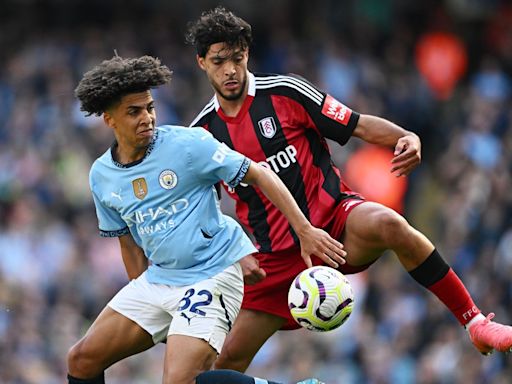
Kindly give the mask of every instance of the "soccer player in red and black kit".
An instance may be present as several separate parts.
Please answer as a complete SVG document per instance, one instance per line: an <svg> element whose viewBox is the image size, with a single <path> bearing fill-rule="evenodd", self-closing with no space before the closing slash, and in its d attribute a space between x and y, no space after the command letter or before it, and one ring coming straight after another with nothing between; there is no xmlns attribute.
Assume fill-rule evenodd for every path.
<svg viewBox="0 0 512 384"><path fill-rule="evenodd" d="M512 346L512 328L492 321L493 314L485 317L474 303L464 285L428 239L396 212L378 203L365 201L363 197L346 186L333 162L325 139L329 138L343 146L353 135L369 143L395 148L390 172L398 176L407 176L421 161L421 143L417 135L379 117L357 113L303 79L295 76L252 73L248 71L249 48L252 38L250 24L221 7L217 7L189 25L187 41L196 47L198 65L206 74L216 94L190 125L204 127L222 142L272 170L283 180L312 224L326 230L345 245L346 262L340 265L328 259L328 264L344 273L355 273L366 269L386 250L392 250L405 270L420 284L436 295L468 331L471 341L481 353L487 354L495 350L509 352ZM269 337L278 330L299 328L290 315L287 304L287 292L293 278L312 262L308 259L302 259L298 239L284 217L257 188L242 185L227 191L236 201L237 218L254 234L260 252L243 260L244 276L247 284L241 311L216 363L216 367L245 371L256 353ZM313 258L313 264L324 263L317 258Z"/></svg>

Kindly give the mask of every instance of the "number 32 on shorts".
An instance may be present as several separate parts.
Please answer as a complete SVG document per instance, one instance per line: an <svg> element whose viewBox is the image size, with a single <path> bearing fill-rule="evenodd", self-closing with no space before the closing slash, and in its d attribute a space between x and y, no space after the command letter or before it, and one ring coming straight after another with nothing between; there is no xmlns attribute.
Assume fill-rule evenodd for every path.
<svg viewBox="0 0 512 384"><path fill-rule="evenodd" d="M213 296L211 292L205 289L200 290L196 293L195 289L191 288L185 292L185 294L178 304L179 304L177 311L180 312L188 310L198 315L205 316L206 312L199 308L209 305L213 301Z"/></svg>

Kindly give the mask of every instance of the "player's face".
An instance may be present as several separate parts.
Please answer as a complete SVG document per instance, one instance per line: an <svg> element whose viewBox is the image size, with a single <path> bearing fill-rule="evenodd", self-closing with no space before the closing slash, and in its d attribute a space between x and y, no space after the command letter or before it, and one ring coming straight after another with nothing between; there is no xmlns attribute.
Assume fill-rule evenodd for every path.
<svg viewBox="0 0 512 384"><path fill-rule="evenodd" d="M150 90L142 92L129 94L123 97L119 103L104 113L104 119L107 125L113 129L120 151L129 155L130 158L136 157L130 160L134 161L143 156L147 147L151 143L155 130L156 114L154 106L154 102Z"/></svg>
<svg viewBox="0 0 512 384"><path fill-rule="evenodd" d="M225 43L220 42L211 45L205 57L197 57L198 63L201 69L205 71L210 82L218 95L224 99L229 101L238 100L246 95L247 81L248 48L244 50L239 47L235 48L227 46Z"/></svg>

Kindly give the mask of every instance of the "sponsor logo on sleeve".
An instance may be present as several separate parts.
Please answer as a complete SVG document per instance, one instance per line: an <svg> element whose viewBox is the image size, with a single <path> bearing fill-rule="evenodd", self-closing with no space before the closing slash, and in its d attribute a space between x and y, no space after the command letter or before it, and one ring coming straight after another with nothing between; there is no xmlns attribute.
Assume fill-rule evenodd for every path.
<svg viewBox="0 0 512 384"><path fill-rule="evenodd" d="M348 124L350 117L352 113L352 110L331 96L327 95L324 102L321 113L326 116L346 126Z"/></svg>
<svg viewBox="0 0 512 384"><path fill-rule="evenodd" d="M212 159L218 163L221 164L223 163L229 151L229 148L223 143L221 143L221 144L217 149L215 153L213 154Z"/></svg>

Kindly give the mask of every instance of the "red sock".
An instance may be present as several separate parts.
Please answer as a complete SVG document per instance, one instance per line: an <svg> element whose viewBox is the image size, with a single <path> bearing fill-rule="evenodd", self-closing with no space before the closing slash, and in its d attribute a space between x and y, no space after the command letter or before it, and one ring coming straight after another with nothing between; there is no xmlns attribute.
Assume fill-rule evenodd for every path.
<svg viewBox="0 0 512 384"><path fill-rule="evenodd" d="M478 314L481 312L474 303L469 293L462 282L453 270L450 268L447 274L437 282L427 287L434 294L444 303L462 325L465 325Z"/></svg>

